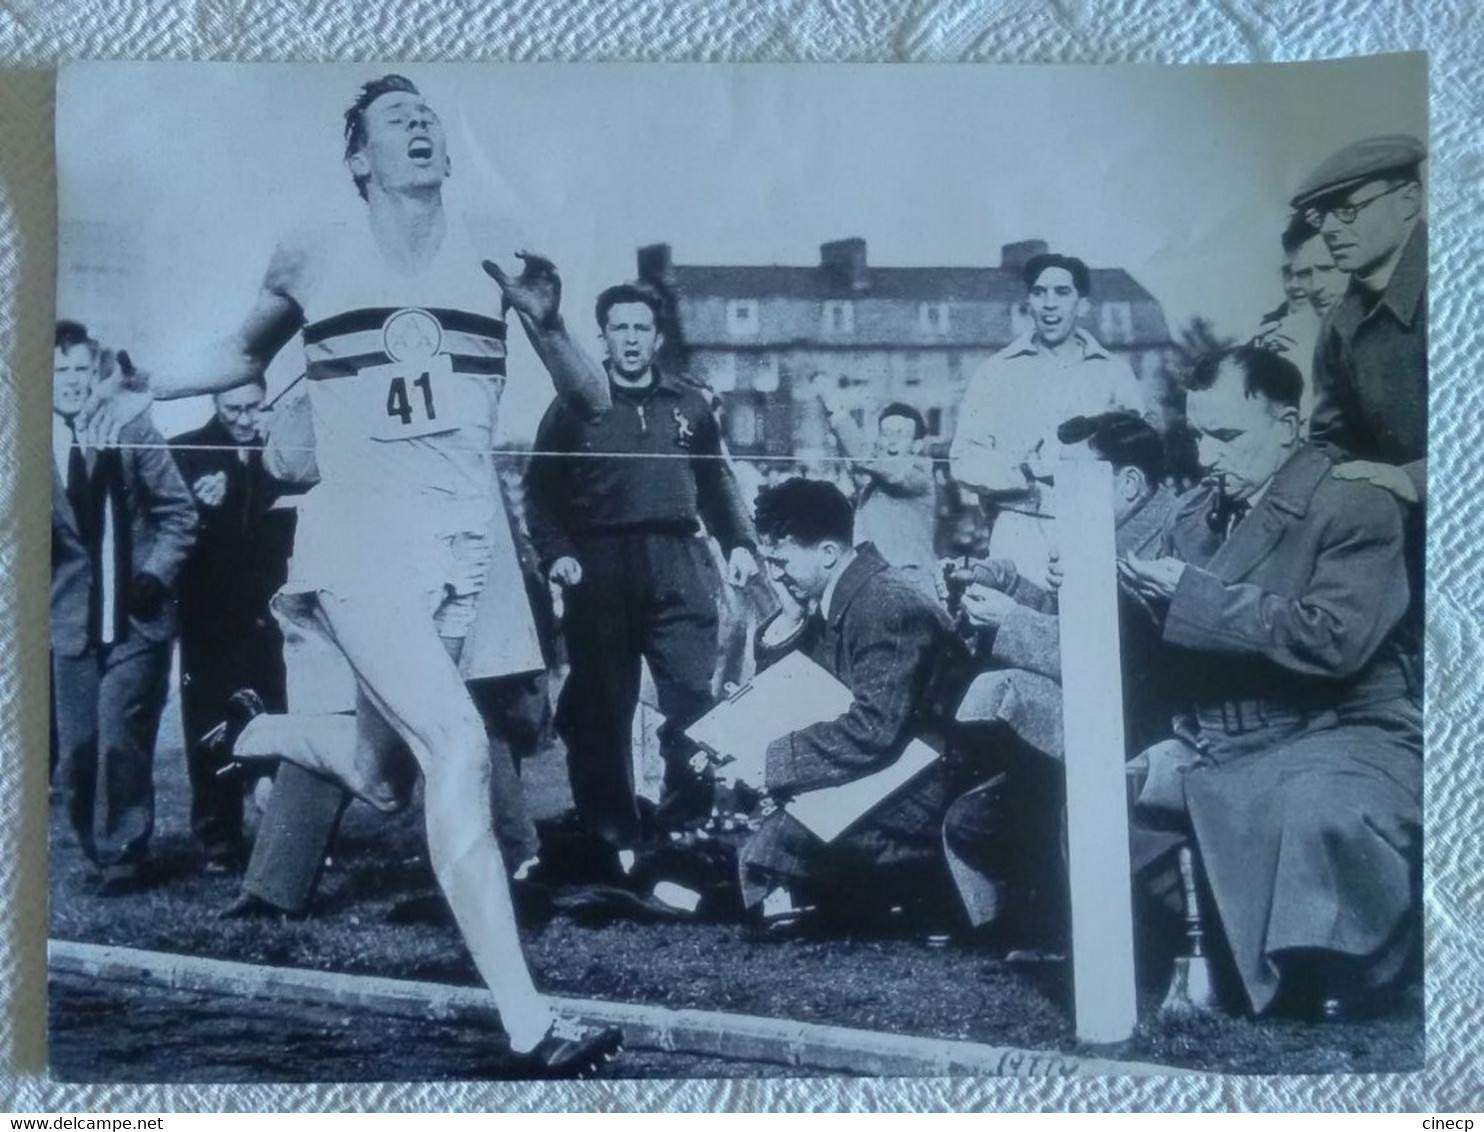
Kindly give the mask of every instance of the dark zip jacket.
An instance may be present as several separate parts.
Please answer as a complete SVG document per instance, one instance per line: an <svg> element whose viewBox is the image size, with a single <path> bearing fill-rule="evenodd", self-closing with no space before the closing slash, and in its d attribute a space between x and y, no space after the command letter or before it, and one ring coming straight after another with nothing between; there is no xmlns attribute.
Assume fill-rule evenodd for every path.
<svg viewBox="0 0 1484 1132"><path fill-rule="evenodd" d="M755 535L722 443L719 426L704 390L651 369L653 383L638 391L610 383L613 406L596 418L584 419L556 398L542 420L526 476L528 524L544 573L557 558L576 555L574 537L624 533L696 534L702 523L728 553L739 546L755 549Z"/></svg>

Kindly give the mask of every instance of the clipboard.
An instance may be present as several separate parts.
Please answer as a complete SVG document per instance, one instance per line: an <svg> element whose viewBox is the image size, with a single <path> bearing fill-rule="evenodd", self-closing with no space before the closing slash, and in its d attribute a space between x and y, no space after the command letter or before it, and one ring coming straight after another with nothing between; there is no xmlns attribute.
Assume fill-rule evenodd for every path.
<svg viewBox="0 0 1484 1132"><path fill-rule="evenodd" d="M735 735L765 731L770 742L807 726L837 718L848 710L854 697L844 684L801 652L789 653L719 704L686 732L690 738L717 757L726 758ZM783 808L821 840L829 843L942 757L922 740L912 740L893 764L859 779L798 794Z"/></svg>

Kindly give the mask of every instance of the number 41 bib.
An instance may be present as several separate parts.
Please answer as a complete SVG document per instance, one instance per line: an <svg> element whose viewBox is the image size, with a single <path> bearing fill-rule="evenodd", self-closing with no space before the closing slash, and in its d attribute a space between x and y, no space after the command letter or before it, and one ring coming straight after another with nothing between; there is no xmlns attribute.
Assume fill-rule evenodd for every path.
<svg viewBox="0 0 1484 1132"><path fill-rule="evenodd" d="M328 444L331 432L354 444L356 437L385 442L431 437L464 429L489 430L503 379L503 344L458 324L461 312L403 308L387 312L368 308L328 318L305 330L306 358L318 415L336 426L323 438ZM454 322L454 328L446 331L438 314Z"/></svg>
<svg viewBox="0 0 1484 1132"><path fill-rule="evenodd" d="M408 439L456 430L467 425L478 425L489 413L479 377L453 373L450 356L441 354L411 362L396 362L362 369L357 377L364 399L362 408L372 438L385 441Z"/></svg>

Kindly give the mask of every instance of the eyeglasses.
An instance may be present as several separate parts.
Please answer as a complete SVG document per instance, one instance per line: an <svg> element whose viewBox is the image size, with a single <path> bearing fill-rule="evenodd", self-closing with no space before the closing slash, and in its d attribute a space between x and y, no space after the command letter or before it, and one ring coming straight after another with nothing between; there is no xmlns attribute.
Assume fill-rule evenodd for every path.
<svg viewBox="0 0 1484 1132"><path fill-rule="evenodd" d="M1327 214L1332 215L1341 223L1347 225L1352 224L1363 209L1378 200L1405 187L1410 182L1400 182L1362 201L1323 207L1311 207L1304 212L1305 222L1316 229L1321 227Z"/></svg>

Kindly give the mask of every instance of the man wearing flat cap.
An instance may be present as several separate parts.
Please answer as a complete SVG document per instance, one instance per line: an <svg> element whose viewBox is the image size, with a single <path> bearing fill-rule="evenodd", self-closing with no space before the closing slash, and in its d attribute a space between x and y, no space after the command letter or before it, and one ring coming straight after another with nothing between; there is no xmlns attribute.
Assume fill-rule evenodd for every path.
<svg viewBox="0 0 1484 1132"><path fill-rule="evenodd" d="M1298 189L1290 204L1318 227L1338 267L1351 275L1349 287L1322 327L1313 365L1314 406L1309 439L1336 460L1335 478L1366 480L1390 492L1404 503L1409 581L1413 598L1407 631L1420 657L1427 421L1427 238L1420 167L1427 154L1422 142L1407 135L1386 135L1350 144L1321 163Z"/></svg>
<svg viewBox="0 0 1484 1132"><path fill-rule="evenodd" d="M1410 504L1424 499L1427 390L1426 321L1426 236L1420 168L1427 152L1415 138L1394 135L1368 139L1345 147L1315 168L1291 200L1292 206L1317 225L1339 268L1352 276L1349 288L1328 319L1315 356L1316 403L1310 436L1317 444L1339 451L1338 477L1366 479Z"/></svg>

